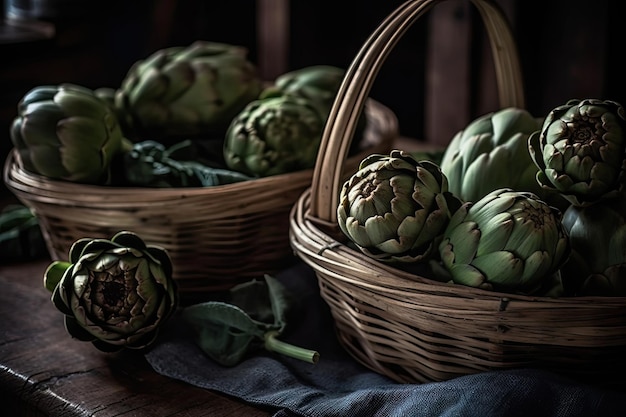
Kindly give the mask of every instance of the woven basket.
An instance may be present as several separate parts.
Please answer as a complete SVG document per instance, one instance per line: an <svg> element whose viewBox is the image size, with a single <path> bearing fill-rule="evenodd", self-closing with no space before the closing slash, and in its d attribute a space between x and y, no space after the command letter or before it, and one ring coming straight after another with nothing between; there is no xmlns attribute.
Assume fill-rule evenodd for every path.
<svg viewBox="0 0 626 417"><path fill-rule="evenodd" d="M143 188L95 186L52 180L23 170L16 160L16 151L11 151L5 164L4 179L7 186L18 199L36 213L52 259L67 259L69 249L73 242L82 237L110 238L120 230L134 231L150 244L161 246L167 250L173 262L175 279L179 282L181 297L194 301L211 292L227 289L237 284L281 269L295 258L289 244L288 232L290 208L311 182L312 169L226 185L202 188ZM347 169L354 169L363 157L373 151L388 152L397 136L397 122L395 114L387 107L372 99L368 99L365 109L368 121L361 144L366 148L350 158Z"/></svg>
<svg viewBox="0 0 626 417"><path fill-rule="evenodd" d="M525 367L546 369L573 377L605 384L624 384L623 373L626 349L626 297L543 298L493 292L459 285L443 283L381 263L348 246L337 225L336 211L341 183L340 174L355 122L354 110L363 102L384 59L410 25L438 1L409 0L385 20L364 44L347 72L324 133L311 187L299 198L290 215L290 240L296 254L315 270L322 296L330 307L340 342L351 355L366 366L399 382L414 383L444 380L477 372ZM474 0L491 41L501 105L523 107L521 78L516 48L509 28L499 8L491 0Z"/></svg>

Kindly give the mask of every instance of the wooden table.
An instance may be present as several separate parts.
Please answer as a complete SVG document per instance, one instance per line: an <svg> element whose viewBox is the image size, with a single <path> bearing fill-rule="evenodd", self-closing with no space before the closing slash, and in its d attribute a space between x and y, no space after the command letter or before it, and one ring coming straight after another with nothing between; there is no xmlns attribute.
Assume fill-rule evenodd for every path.
<svg viewBox="0 0 626 417"><path fill-rule="evenodd" d="M109 354L100 352L89 343L72 340L64 329L62 316L50 300L50 294L43 286L43 274L50 260L0 266L0 393L3 399L0 414L7 416L171 416L245 416L250 417L271 416L271 411L251 407L237 400L160 375L151 368L140 352L127 352Z"/></svg>

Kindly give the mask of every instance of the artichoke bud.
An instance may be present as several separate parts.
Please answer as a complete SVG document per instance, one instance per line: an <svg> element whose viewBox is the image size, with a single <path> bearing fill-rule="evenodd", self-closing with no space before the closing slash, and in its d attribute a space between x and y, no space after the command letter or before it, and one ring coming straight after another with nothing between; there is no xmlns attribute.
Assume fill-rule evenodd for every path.
<svg viewBox="0 0 626 417"><path fill-rule="evenodd" d="M561 211L548 205L534 193L505 189L495 190L476 202L467 202L455 213L445 231L439 246L439 253L444 266L449 271L453 281L460 284L488 289L530 294L552 285L554 275L559 273L560 268L567 259L571 250L567 234L561 222Z"/></svg>
<svg viewBox="0 0 626 417"><path fill-rule="evenodd" d="M437 164L427 160L419 161L406 152L393 149L389 155L372 154L362 161L357 172L352 175L342 186L337 212L339 228L364 254L384 262L395 262L414 263L428 261L436 249L436 243L448 223L453 212L459 208L462 202L447 190L447 180Z"/></svg>
<svg viewBox="0 0 626 417"><path fill-rule="evenodd" d="M263 90L260 95L261 99L273 96L288 94L293 95L307 99L316 107L325 120L328 118L329 114L345 75L345 70L338 67L327 65L314 65L304 67L284 73L277 77L273 84ZM354 138L361 139L366 126L367 118L363 112L357 122ZM351 151L355 149L360 145L360 141L353 141Z"/></svg>
<svg viewBox="0 0 626 417"><path fill-rule="evenodd" d="M579 295L626 296L626 199L623 195L620 199L603 201L595 204L583 207L572 205L564 212L562 223L568 233L572 249L572 255L562 268L564 289L568 295Z"/></svg>
<svg viewBox="0 0 626 417"><path fill-rule="evenodd" d="M239 46L205 41L197 41L186 47L172 47L159 50L142 61L137 61L129 70L115 96L115 104L126 116L124 125L133 129L134 134L133 139L143 139L147 137L162 141L173 137L179 140L181 136L223 134L231 119L251 101L257 98L262 89L262 83L256 68L247 58L247 49Z"/></svg>
<svg viewBox="0 0 626 417"><path fill-rule="evenodd" d="M541 126L541 120L534 117L526 110L512 107L484 115L474 120L454 136L445 150L440 164L442 170L448 178L450 191L466 202L475 202L495 189L510 188L522 191L530 191L543 197L544 192L535 179L536 167L529 154L527 145L528 137Z"/></svg>
<svg viewBox="0 0 626 417"><path fill-rule="evenodd" d="M48 266L44 275L44 285L52 294L52 302L64 316L66 330L74 339L91 342L97 348L105 352L112 352L124 349L145 349L154 343L162 326L177 308L179 301L176 283L172 277L172 263L166 251L160 247L147 245L135 233L120 231L111 240L83 238L74 242L69 253L69 262L55 261Z"/></svg>
<svg viewBox="0 0 626 417"><path fill-rule="evenodd" d="M546 189L558 192L572 204L579 206L587 206L602 200L618 198L626 187L626 112L620 104L609 100L586 99L584 100L570 100L566 104L556 107L549 113L540 129L529 137L528 144L530 154L537 168L536 179L539 184Z"/></svg>
<svg viewBox="0 0 626 417"><path fill-rule="evenodd" d="M124 137L116 115L110 106L93 90L73 84L63 84L56 86L38 86L26 93L18 104L18 115L13 120L10 131L12 142L19 155L18 162L27 170L51 178L83 183L102 184L108 183L111 177L111 162L116 156L125 152L129 146L129 141Z"/></svg>
<svg viewBox="0 0 626 417"><path fill-rule="evenodd" d="M269 97L251 102L232 121L226 133L224 145L224 158L227 166L231 169L251 176L262 177L291 172L314 167L325 122L310 100L292 95L282 95Z"/></svg>
<svg viewBox="0 0 626 417"><path fill-rule="evenodd" d="M260 98L271 95L286 94L291 94L306 98L318 105L322 114L328 114L344 77L345 71L337 67L325 65L316 65L302 68L285 73L277 77L273 85L267 88L261 93Z"/></svg>

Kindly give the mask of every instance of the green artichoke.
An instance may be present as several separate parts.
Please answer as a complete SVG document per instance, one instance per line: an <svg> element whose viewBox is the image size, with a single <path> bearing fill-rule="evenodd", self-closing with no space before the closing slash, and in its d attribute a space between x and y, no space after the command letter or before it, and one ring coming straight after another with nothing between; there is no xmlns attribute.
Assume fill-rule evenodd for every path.
<svg viewBox="0 0 626 417"><path fill-rule="evenodd" d="M561 221L561 211L548 205L535 194L505 188L495 190L476 202L467 202L453 215L444 233L438 249L443 265L450 273L454 282L479 288L530 294L544 289L552 274L558 274L560 268L570 254L570 243Z"/></svg>
<svg viewBox="0 0 626 417"><path fill-rule="evenodd" d="M536 167L529 154L527 142L529 135L541 127L541 120L534 118L527 110L516 108L506 108L496 112L487 114L473 121L455 135L445 150L440 165L449 182L449 190L464 201L477 201L495 189L508 188L523 191L528 191L538 194L542 193L541 188L535 180Z"/></svg>
<svg viewBox="0 0 626 417"><path fill-rule="evenodd" d="M337 211L338 223L341 230L363 253L375 259L385 262L420 263L430 259L436 251L437 242L447 225L451 216L461 205L461 201L448 191L448 182L438 165L426 160L418 161L406 152L393 149L389 155L372 154L362 161L357 172L342 185Z"/></svg>
<svg viewBox="0 0 626 417"><path fill-rule="evenodd" d="M161 327L177 308L179 300L176 283L172 277L172 262L165 250L155 246L147 246L139 236L126 230L116 234L111 240L82 238L74 243L69 252L69 262L57 261L50 264L45 273L44 286L52 292L52 302L65 316L65 328L71 336L81 341L90 341L98 349L107 352L119 351L124 348L141 349L149 347L156 339Z"/></svg>
<svg viewBox="0 0 626 417"><path fill-rule="evenodd" d="M262 89L262 83L255 66L247 59L247 48L226 44L202 41L197 41L186 47L172 47L158 50L146 59L135 63L128 72L115 96L115 105L122 113L127 115L123 122L127 129L134 132L133 139L150 139L162 141L174 137L223 133L233 117L237 114L251 101L257 98Z"/></svg>
<svg viewBox="0 0 626 417"><path fill-rule="evenodd" d="M579 206L587 206L600 200L616 198L625 188L626 180L626 114L623 107L618 103L607 100L587 99L585 100L572 100L552 110L546 118L541 129L530 136L528 144L531 156L538 169L536 179L544 188L558 191L572 204Z"/></svg>
<svg viewBox="0 0 626 417"><path fill-rule="evenodd" d="M572 205L564 212L562 223L568 233L572 249L572 255L562 268L562 278L564 288L567 294L580 296L584 295L619 296L626 296L626 197L620 199L605 201L584 207Z"/></svg>
<svg viewBox="0 0 626 417"><path fill-rule="evenodd" d="M51 178L83 183L104 184L110 180L112 159L129 148L130 142L124 137L117 118L107 103L99 98L92 90L74 84L63 84L56 86L38 86L29 91L18 103L18 115L13 120L10 132L12 141L19 155L19 161L26 170Z"/></svg>
<svg viewBox="0 0 626 417"><path fill-rule="evenodd" d="M326 65L315 65L305 67L282 74L277 77L273 85L265 89L260 95L261 99L271 96L286 94L291 94L306 98L319 106L320 112L328 114L345 75L345 70L337 67Z"/></svg>
<svg viewBox="0 0 626 417"><path fill-rule="evenodd" d="M228 168L252 176L263 177L291 172L314 167L326 118L320 114L311 100L291 95L282 95L253 101L238 115L233 119L227 131L224 144L224 158Z"/></svg>
<svg viewBox="0 0 626 417"><path fill-rule="evenodd" d="M339 89L343 81L345 74L345 70L338 67L327 65L315 65L304 67L284 73L277 77L273 85L266 88L260 95L261 99L273 96L288 94L308 99L327 120ZM361 147L363 135L367 122L367 117L363 112L358 120L354 135L358 140L353 141L349 152L353 152Z"/></svg>

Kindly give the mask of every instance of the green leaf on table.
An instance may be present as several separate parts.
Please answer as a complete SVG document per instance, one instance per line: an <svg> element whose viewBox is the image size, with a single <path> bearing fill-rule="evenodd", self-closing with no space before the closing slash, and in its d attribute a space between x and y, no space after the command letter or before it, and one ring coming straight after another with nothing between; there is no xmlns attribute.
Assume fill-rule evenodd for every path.
<svg viewBox="0 0 626 417"><path fill-rule="evenodd" d="M211 301L190 306L184 309L183 314L184 319L192 325L195 333L195 340L199 347L210 357L219 363L226 366L232 366L240 362L246 354L256 339L263 337L264 331L246 312L234 305L216 301Z"/></svg>
<svg viewBox="0 0 626 417"><path fill-rule="evenodd" d="M317 361L319 356L316 352L298 347L280 341L276 338L281 335L287 324L286 320L287 312L291 305L291 298L282 284L271 276L265 274L264 281L253 280L234 287L230 290L230 302L218 301L209 301L188 306L182 310L182 318L192 327L196 344L212 359L225 366L233 366L241 362L248 354L263 348L313 363Z"/></svg>

